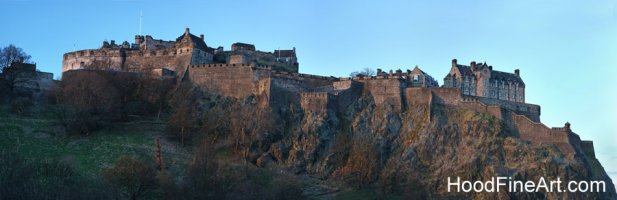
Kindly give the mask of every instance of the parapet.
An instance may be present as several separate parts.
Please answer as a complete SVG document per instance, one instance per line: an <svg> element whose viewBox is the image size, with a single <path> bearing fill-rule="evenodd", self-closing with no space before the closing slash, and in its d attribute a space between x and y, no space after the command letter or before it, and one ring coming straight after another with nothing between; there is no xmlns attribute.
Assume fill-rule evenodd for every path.
<svg viewBox="0 0 617 200"><path fill-rule="evenodd" d="M302 92L300 93L301 101L300 99L301 106L305 112L309 112L326 113L329 106L330 101L333 99L333 95L328 93L329 92Z"/></svg>
<svg viewBox="0 0 617 200"><path fill-rule="evenodd" d="M265 66L259 66L252 64L245 63L233 64L225 64L218 63L214 64L203 64L191 65L188 67L193 68L205 68L222 67L267 67Z"/></svg>

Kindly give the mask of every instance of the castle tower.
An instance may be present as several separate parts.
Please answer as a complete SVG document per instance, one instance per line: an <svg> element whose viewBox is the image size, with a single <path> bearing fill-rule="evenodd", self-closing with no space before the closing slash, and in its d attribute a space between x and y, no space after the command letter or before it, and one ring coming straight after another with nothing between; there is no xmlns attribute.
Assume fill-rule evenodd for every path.
<svg viewBox="0 0 617 200"><path fill-rule="evenodd" d="M135 38L135 44L139 45L140 44L143 42L143 37L139 35L136 35Z"/></svg>

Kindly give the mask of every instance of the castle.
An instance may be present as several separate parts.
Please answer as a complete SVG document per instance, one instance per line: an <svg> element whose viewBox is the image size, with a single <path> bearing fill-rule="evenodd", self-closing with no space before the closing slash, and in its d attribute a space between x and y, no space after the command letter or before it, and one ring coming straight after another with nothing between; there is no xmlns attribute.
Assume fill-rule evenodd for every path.
<svg viewBox="0 0 617 200"><path fill-rule="evenodd" d="M240 43L236 43L232 45L231 51L225 51L223 47L212 48L207 45L203 33L199 37L190 33L190 29L188 27L183 34L177 37L175 41L168 41L153 39L151 36L135 35L135 43L130 44L126 40L121 44L116 44L114 40L110 42L104 41L102 45L99 49L82 50L64 54L62 66L62 72L79 69L99 67L110 70L140 72L151 72L163 76L178 76L174 73L183 72L184 67L191 65L210 64L244 64L255 63L261 65L267 65L279 70L294 72L298 72L298 65L295 53L295 48L292 50L277 50L273 52L268 52L256 51L254 45Z"/></svg>
<svg viewBox="0 0 617 200"><path fill-rule="evenodd" d="M298 73L299 66L295 50L276 50L272 52L257 51L253 44L234 43L229 51L225 51L223 47L213 48L206 46L204 35L194 36L188 29L174 41L155 40L150 36L135 35L135 43L124 42L118 46L112 39L111 43L104 42L102 47L98 49L77 51L64 54L63 73L74 70L95 68L99 69L150 73L155 76L170 77L180 81L187 81L198 87L214 88L224 95L240 99L255 97L260 105L276 108L284 108L292 104L298 105L306 112L328 115L333 112L344 113L353 101L363 96L369 96L376 106L384 106L396 112L402 112L415 105L432 106L449 106L488 114L502 120L520 138L535 144L555 145L562 153L570 158L583 154L595 158L592 141L581 141L579 136L570 130L570 124L556 128L548 128L540 122L540 106L525 102L525 86L518 69L513 73L509 73L493 70L492 66L471 62L470 66L461 65L453 58L451 69L444 79L444 85L440 87L436 80L416 66L413 70L399 70L384 72L379 68L374 76L360 75L346 78L330 77ZM430 113L426 120L431 121Z"/></svg>

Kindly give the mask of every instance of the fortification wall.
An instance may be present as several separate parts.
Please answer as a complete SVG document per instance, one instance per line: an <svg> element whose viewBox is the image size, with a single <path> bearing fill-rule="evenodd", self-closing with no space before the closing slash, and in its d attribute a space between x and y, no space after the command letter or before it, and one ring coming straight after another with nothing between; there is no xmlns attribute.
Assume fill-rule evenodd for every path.
<svg viewBox="0 0 617 200"><path fill-rule="evenodd" d="M95 62L104 63L108 64L110 68L115 70L119 70L123 60L122 57L122 52L118 49L92 49L90 50L82 50L68 53L64 54L63 58L62 71L63 73L70 70L83 69L83 67L90 65Z"/></svg>
<svg viewBox="0 0 617 200"><path fill-rule="evenodd" d="M306 88L331 87L334 81L336 81L339 79L332 77L328 77L308 74L296 73L292 73L284 71L275 70L271 70L270 75L271 77L284 79L296 81L302 84Z"/></svg>
<svg viewBox="0 0 617 200"><path fill-rule="evenodd" d="M63 65L63 72L70 70L81 69L96 63L99 65L105 65L105 69L128 71L139 71L166 68L178 72L183 70L187 66L193 64L203 64L212 63L213 55L200 49L188 48L179 48L148 50L116 49L104 49L84 50L72 52L64 54Z"/></svg>
<svg viewBox="0 0 617 200"><path fill-rule="evenodd" d="M531 142L533 144L554 144L562 153L570 158L578 154L578 152L584 151L588 155L593 155L593 144L589 142L581 142L580 137L571 131L568 127L560 128L551 128L547 127L543 124L531 119L526 115L530 113L517 114L518 110L513 106L528 106L534 109L537 105L518 103L508 104L504 105L502 101L488 102L496 105L487 105L481 98L460 95L459 89L451 88L405 88L405 94L406 100L409 105L422 104L436 104L452 106L463 109L471 110L482 113L487 113L512 125L514 130L518 131L518 135L520 139ZM537 109L539 113L539 105ZM539 114L537 120L539 121Z"/></svg>
<svg viewBox="0 0 617 200"><path fill-rule="evenodd" d="M497 118L497 119L502 120L504 119L504 113L506 112L503 112L501 107L497 106L488 106L481 102L477 101L467 101L463 100L465 101L460 102L458 107L461 108L475 111L476 112L482 113L486 113Z"/></svg>
<svg viewBox="0 0 617 200"><path fill-rule="evenodd" d="M348 79L342 79L344 80L334 81L333 86L334 91L332 92L335 96L336 106L340 112L346 113L347 109L351 103L359 99L362 93L363 88L364 88L362 83Z"/></svg>
<svg viewBox="0 0 617 200"><path fill-rule="evenodd" d="M184 52L179 54L167 52L164 50L158 50L154 51L145 52L137 51L138 52L133 51L127 52L127 56L122 70L131 71L139 71L155 69L159 69L166 68L172 70L178 74L183 73L183 67L188 66L191 60L191 53Z"/></svg>
<svg viewBox="0 0 617 200"><path fill-rule="evenodd" d="M402 81L398 79L392 78L388 79L384 78L378 78L374 79L353 79L364 84L364 92L370 94L374 99L374 101L377 106L381 106L387 104L392 105L394 109L398 111L402 111L403 107L403 94L402 94L404 86Z"/></svg>
<svg viewBox="0 0 617 200"><path fill-rule="evenodd" d="M431 93L432 92L433 97L433 102L442 104L447 105L458 106L461 101L463 101L460 91L458 88L430 88Z"/></svg>
<svg viewBox="0 0 617 200"><path fill-rule="evenodd" d="M524 115L530 119L535 122L540 122L540 111L541 109L539 105L530 104L519 102L508 101L482 97L466 96L466 98L473 98L487 105L496 106L500 106L511 111L513 111L518 114Z"/></svg>
<svg viewBox="0 0 617 200"><path fill-rule="evenodd" d="M500 119L504 119L502 108L525 116L535 122L540 122L540 106L532 104L521 103L473 96L461 95L458 88L422 88L416 89L406 90L410 93L417 93L426 90L430 90L434 96L433 97L433 102L445 105L457 106L462 108L474 110L479 112L488 113ZM408 96L407 101L410 102L417 101L418 97ZM427 97L424 97L424 102Z"/></svg>
<svg viewBox="0 0 617 200"><path fill-rule="evenodd" d="M427 104L432 101L431 96L431 89L427 88L415 87L411 87L413 88L406 88L405 91L405 95L406 101L410 106L417 105L423 105Z"/></svg>
<svg viewBox="0 0 617 200"><path fill-rule="evenodd" d="M535 122L531 120L524 115L512 114L512 122L514 126L519 133L520 138L533 144L555 144L563 154L568 156L570 158L577 154L575 147L580 145L580 138L569 130L569 128L550 128L543 124Z"/></svg>
<svg viewBox="0 0 617 200"><path fill-rule="evenodd" d="M300 93L300 102L301 106L305 112L327 113L329 102L333 98L332 95L326 92L304 92Z"/></svg>
<svg viewBox="0 0 617 200"><path fill-rule="evenodd" d="M205 87L215 88L225 95L241 99L254 94L258 94L258 90L256 82L258 81L254 75L254 70L250 64L204 64L200 65L191 65L189 68L189 77L192 83L198 86Z"/></svg>

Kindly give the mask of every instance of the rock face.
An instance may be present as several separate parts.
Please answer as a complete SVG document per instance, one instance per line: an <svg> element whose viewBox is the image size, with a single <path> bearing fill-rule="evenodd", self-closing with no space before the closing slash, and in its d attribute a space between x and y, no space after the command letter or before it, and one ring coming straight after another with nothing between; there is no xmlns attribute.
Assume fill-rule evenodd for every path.
<svg viewBox="0 0 617 200"><path fill-rule="evenodd" d="M444 104L426 103L408 103L402 111L399 104L382 103L378 106L370 95L365 94L348 104L334 104L323 111L303 110L296 104L297 109L280 109L275 106L274 110L282 115L286 125L284 136L269 142L273 144L264 152L252 152L259 156L259 164L276 163L290 168L294 173L306 173L330 180L342 181L352 186L362 187L369 185L374 186L384 193L394 193L417 198L492 199L616 199L615 187L595 156L579 153L567 156L558 145L525 141L519 137L518 127L513 125L509 118L501 118L484 112ZM535 192L486 192L476 193L454 192L456 188L452 187L453 192L448 192L447 178L475 181L486 181L499 176L510 177L514 180L538 182L542 176L547 181L559 179L563 181L605 181L606 192L546 192L542 190ZM582 151L579 147L573 147L577 152ZM508 188L502 187L502 191Z"/></svg>

